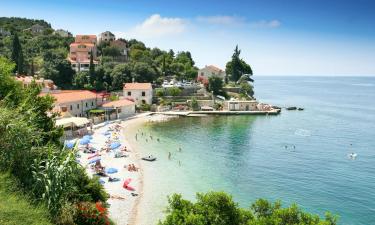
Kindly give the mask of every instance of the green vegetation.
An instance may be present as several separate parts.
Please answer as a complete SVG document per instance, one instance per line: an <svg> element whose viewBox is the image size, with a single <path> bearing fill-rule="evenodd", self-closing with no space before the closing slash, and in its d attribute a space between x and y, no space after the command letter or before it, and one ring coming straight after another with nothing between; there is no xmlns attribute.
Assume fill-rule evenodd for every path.
<svg viewBox="0 0 375 225"><path fill-rule="evenodd" d="M47 208L52 222L63 224L67 224L60 221L73 221L77 219L77 205L81 202L88 202L92 204L99 202L105 203L108 197L97 179L90 179L83 169L75 160L75 150L71 151L64 149L60 141L63 130L54 126L54 119L56 115L47 114L52 108L53 99L49 96L39 97L40 90L36 84L26 88L12 78L12 74L15 64L0 56L0 134L0 173L8 172L17 182L17 187L29 195L33 203ZM5 214L3 220L10 220Z"/></svg>
<svg viewBox="0 0 375 225"><path fill-rule="evenodd" d="M197 100L194 96L191 100L191 105L190 106L193 110L194 111L198 111L199 109L199 105Z"/></svg>
<svg viewBox="0 0 375 225"><path fill-rule="evenodd" d="M11 36L0 37L0 55L12 60L18 66L14 69L20 74L25 74L34 75L37 71L42 76L53 79L57 85L66 88L71 88L71 80L75 72L66 68L70 68L70 64L67 60L66 61L69 49L69 44L75 40L71 37L62 37L58 35L52 34L53 31L48 23L42 20L35 20L20 18L10 18L0 17L0 26L7 31L11 32ZM42 33L33 33L28 29L32 26L37 24L45 28Z"/></svg>
<svg viewBox="0 0 375 225"><path fill-rule="evenodd" d="M244 99L252 99L254 95L253 86L251 83L254 80L250 77L253 75L253 72L250 65L248 64L242 59L240 57L241 50L240 50L237 45L233 53L231 61L229 61L226 65L226 73L225 82L227 85L227 87L233 87L235 86L240 87L240 97Z"/></svg>
<svg viewBox="0 0 375 225"><path fill-rule="evenodd" d="M20 74L25 74L32 75L37 74L45 78L53 80L56 85L64 89L82 89L95 90L99 91L104 90L110 91L122 89L123 83L130 82L134 79L137 82L156 82L161 83L165 76L173 76L179 79L183 79L190 80L195 79L198 69L195 64L189 51L178 52L176 55L173 50L165 51L156 48L147 48L144 43L134 39L127 41L123 39L118 39L127 43L128 53L128 61L116 61L116 57L121 56L120 51L117 47L108 45L110 43L103 42L98 45L98 57L101 63L94 68L93 61L93 53L90 57L90 62L89 71L76 73L72 68L68 60L69 46L75 39L71 37L62 37L53 33L51 26L46 22L42 20L33 20L18 18L10 18L0 17L0 26L13 35L4 37L0 35L0 55L12 60L18 66L14 69ZM33 33L26 29L37 24L42 26L46 29L41 33Z"/></svg>
<svg viewBox="0 0 375 225"><path fill-rule="evenodd" d="M229 80L236 82L239 80L242 75L247 74L251 75L254 73L253 72L250 65L248 64L242 59L240 57L241 49L240 51L237 45L232 56L232 59L226 64L226 68L225 70L228 77L229 75Z"/></svg>
<svg viewBox="0 0 375 225"><path fill-rule="evenodd" d="M0 173L0 203L0 224L15 225L23 224L38 225L47 225L51 224L49 218L49 214L47 209L41 205L36 205L31 203L28 196L18 191L17 182L9 173Z"/></svg>
<svg viewBox="0 0 375 225"><path fill-rule="evenodd" d="M213 92L214 95L218 95L227 96L227 95L223 90L223 80L220 78L216 76L211 76L210 78L209 76L207 90Z"/></svg>
<svg viewBox="0 0 375 225"><path fill-rule="evenodd" d="M169 206L167 210L167 215L164 221L160 221L158 225L209 225L213 224L218 225L225 225L229 224L234 225L336 225L337 218L328 213L326 213L325 219L320 219L319 216L304 212L294 204L286 208L283 209L280 202L272 203L261 198L251 205L250 209L244 209L239 207L237 203L235 203L230 195L222 192L208 192L210 193L196 195L197 201L194 203L184 199L179 195L175 194L169 198Z"/></svg>

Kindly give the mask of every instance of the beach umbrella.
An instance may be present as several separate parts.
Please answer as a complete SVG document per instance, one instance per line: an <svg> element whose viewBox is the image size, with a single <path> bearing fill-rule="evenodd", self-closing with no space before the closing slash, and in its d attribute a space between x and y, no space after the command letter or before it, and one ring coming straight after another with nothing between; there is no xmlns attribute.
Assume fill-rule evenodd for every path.
<svg viewBox="0 0 375 225"><path fill-rule="evenodd" d="M84 134L83 139L92 139L93 138L92 135L85 135Z"/></svg>
<svg viewBox="0 0 375 225"><path fill-rule="evenodd" d="M72 141L68 142L65 143L66 148L71 149L73 148L75 143Z"/></svg>
<svg viewBox="0 0 375 225"><path fill-rule="evenodd" d="M134 188L130 186L129 185L130 181L131 183L131 178L129 178L125 180L123 185L123 189L124 188L130 191L135 191L135 188Z"/></svg>
<svg viewBox="0 0 375 225"><path fill-rule="evenodd" d="M116 173L119 171L115 168L108 168L104 171L106 171L106 173L111 174Z"/></svg>
<svg viewBox="0 0 375 225"><path fill-rule="evenodd" d="M112 144L111 142L110 148L114 150L115 149L121 146L122 145L118 142L113 142Z"/></svg>
<svg viewBox="0 0 375 225"><path fill-rule="evenodd" d="M100 157L96 157L94 158L89 161L89 164L95 163L101 160L101 158Z"/></svg>
<svg viewBox="0 0 375 225"><path fill-rule="evenodd" d="M79 144L84 145L86 145L90 143L90 139L84 138L80 139L80 140Z"/></svg>

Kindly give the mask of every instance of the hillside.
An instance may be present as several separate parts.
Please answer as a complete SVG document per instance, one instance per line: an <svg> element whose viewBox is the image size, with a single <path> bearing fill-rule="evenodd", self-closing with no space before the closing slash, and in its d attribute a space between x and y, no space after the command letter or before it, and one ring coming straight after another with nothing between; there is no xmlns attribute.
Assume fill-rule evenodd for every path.
<svg viewBox="0 0 375 225"><path fill-rule="evenodd" d="M106 90L108 91L121 89L124 82L129 82L134 79L138 82L152 82L161 83L166 76L172 76L178 79L185 79L190 80L195 79L198 69L189 51L183 51L175 53L172 49L167 51L156 48L149 48L143 42L133 39L129 40L121 39L127 43L128 59L122 63L115 60L119 50L105 43L98 45L98 58L100 63L90 74L87 72L80 72L76 73L71 67L68 57L70 43L74 42L74 37L63 37L53 33L53 30L48 22L41 20L37 20L18 18L8 18L2 17L0 20L0 29L4 34L0 36L0 56L4 56L9 59L12 59L12 49L14 49L14 37L18 34L21 50L21 66L15 69L19 74L38 75L45 78L52 79L56 85L64 89L75 89ZM30 28L37 24L42 27L42 31L38 32L33 32Z"/></svg>

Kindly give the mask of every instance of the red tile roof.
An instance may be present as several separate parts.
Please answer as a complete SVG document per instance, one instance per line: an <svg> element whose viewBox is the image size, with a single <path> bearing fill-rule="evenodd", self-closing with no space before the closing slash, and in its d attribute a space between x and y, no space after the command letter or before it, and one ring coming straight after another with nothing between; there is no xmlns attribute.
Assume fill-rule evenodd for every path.
<svg viewBox="0 0 375 225"><path fill-rule="evenodd" d="M135 103L129 100L125 99L120 99L122 100L113 101L105 103L102 105L103 107L114 108L130 105L135 105Z"/></svg>
<svg viewBox="0 0 375 225"><path fill-rule="evenodd" d="M129 90L135 90L139 89L143 90L152 89L152 87L151 83L125 83L124 85L124 89Z"/></svg>
<svg viewBox="0 0 375 225"><path fill-rule="evenodd" d="M49 93L51 96L55 98L57 104L65 103L74 102L91 99L93 99L97 98L97 94L93 92L86 90L64 90L66 91L62 91L53 93ZM41 96L47 95L45 94L41 94Z"/></svg>
<svg viewBox="0 0 375 225"><path fill-rule="evenodd" d="M208 68L217 72L220 72L224 71L219 68L213 65L210 65L205 67Z"/></svg>

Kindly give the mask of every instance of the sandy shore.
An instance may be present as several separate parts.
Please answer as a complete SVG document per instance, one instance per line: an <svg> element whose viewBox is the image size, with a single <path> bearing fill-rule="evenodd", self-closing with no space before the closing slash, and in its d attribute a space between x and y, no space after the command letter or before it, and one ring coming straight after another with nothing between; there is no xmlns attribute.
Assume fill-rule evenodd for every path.
<svg viewBox="0 0 375 225"><path fill-rule="evenodd" d="M162 115L150 115L147 112L125 120L96 125L93 131L92 139L89 145L96 149L100 149L106 145L106 141L119 142L122 149L125 145L130 152L124 152L127 157L115 158L115 154L112 150L108 152L104 151L100 151L100 162L106 169L111 168L115 168L118 172L111 174L107 174L111 177L120 179L115 182L110 182L108 177L99 177L106 191L110 196L108 201L109 205L109 217L118 225L143 225L142 216L140 214L139 206L142 201L143 204L148 202L145 196L144 190L151 190L143 186L145 185L144 178L150 175L145 174L145 167L152 164L146 164L140 159L144 156L136 143L135 136L145 123L152 122L158 122L165 121L174 117ZM95 172L92 165L95 164L89 164L90 158L95 154L80 152L80 164L85 167L89 176L94 176ZM124 181L129 178L133 180L129 184L136 190L132 192L127 190L123 186ZM117 132L112 130L110 135L105 136L105 132L116 126L120 125L121 129ZM132 164L139 168L137 172L129 172L126 166Z"/></svg>

